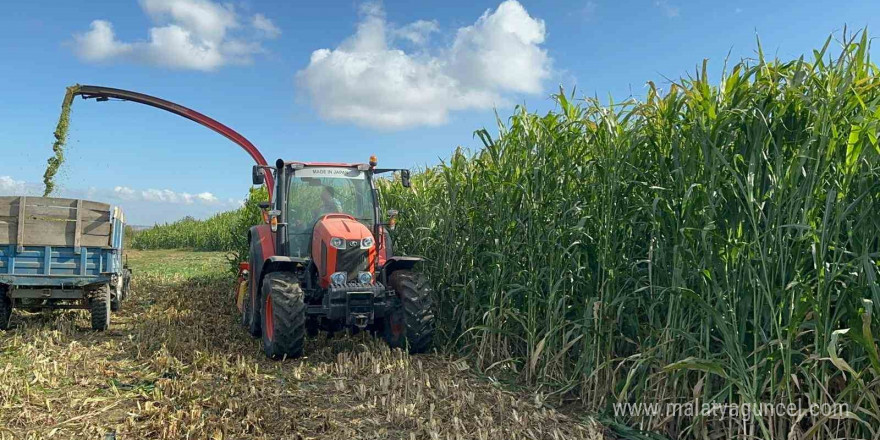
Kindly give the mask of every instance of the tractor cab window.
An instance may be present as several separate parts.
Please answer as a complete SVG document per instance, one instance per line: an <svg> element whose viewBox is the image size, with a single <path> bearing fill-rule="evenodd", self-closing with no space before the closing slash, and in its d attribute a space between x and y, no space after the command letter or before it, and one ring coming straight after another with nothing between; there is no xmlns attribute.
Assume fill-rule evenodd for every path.
<svg viewBox="0 0 880 440"><path fill-rule="evenodd" d="M312 232L314 225L321 216L333 213L349 214L370 228L373 228L373 201L370 186L365 173L356 169L335 167L310 167L295 171L290 180L287 218L291 256L309 257Z"/></svg>

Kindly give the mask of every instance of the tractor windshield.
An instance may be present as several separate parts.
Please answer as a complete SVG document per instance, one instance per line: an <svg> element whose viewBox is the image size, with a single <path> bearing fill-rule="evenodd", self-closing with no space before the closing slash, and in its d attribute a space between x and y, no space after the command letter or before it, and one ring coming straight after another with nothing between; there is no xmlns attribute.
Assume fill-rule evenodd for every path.
<svg viewBox="0 0 880 440"><path fill-rule="evenodd" d="M287 218L291 256L308 257L313 226L322 215L333 213L341 213L350 215L372 229L374 220L373 199L370 185L365 172L350 168L332 167L309 167L294 172L290 179Z"/></svg>

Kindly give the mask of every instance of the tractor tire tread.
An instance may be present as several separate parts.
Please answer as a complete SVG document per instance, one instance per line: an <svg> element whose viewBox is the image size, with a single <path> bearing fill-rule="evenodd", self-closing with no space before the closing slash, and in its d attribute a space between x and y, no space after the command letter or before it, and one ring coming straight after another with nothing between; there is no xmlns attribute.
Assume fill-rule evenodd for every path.
<svg viewBox="0 0 880 440"><path fill-rule="evenodd" d="M244 303L242 320L242 324L247 328L249 334L253 337L257 338L261 336L261 331L262 331L260 319L260 308L258 299L251 298L253 293L250 284L253 280L249 279L248 291ZM253 306L256 301L257 305L256 310L253 310Z"/></svg>
<svg viewBox="0 0 880 440"><path fill-rule="evenodd" d="M431 349L433 342L434 326L433 295L426 279L423 275L406 270L399 270L392 273L389 279L389 283L399 295L403 308L406 330L406 344L408 344L410 354L424 353Z"/></svg>
<svg viewBox="0 0 880 440"><path fill-rule="evenodd" d="M273 329L272 333L274 340L269 341L266 329L262 328L264 354L273 359L292 358L302 357L306 330L306 307L304 301L304 294L297 279L293 274L286 272L273 272L265 276L263 284L261 303L261 315L266 314L266 295L271 296ZM263 327L267 326L265 316L261 320Z"/></svg>

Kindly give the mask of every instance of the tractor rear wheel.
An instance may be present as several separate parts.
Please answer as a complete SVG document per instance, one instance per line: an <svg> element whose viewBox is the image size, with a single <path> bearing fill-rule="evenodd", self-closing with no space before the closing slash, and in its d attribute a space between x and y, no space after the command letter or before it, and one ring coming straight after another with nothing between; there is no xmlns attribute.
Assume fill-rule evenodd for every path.
<svg viewBox="0 0 880 440"><path fill-rule="evenodd" d="M12 312L12 303L10 299L6 294L6 288L1 286L0 287L0 330L4 330L8 329L8 327Z"/></svg>
<svg viewBox="0 0 880 440"><path fill-rule="evenodd" d="M434 324L433 302L430 289L426 280L423 275L414 273L408 270L399 270L392 273L389 279L389 284L396 292L400 300L400 306L394 310L384 319L383 332L385 341L393 348L401 348L408 347L409 353L414 354L427 352L431 347L433 342Z"/></svg>
<svg viewBox="0 0 880 440"><path fill-rule="evenodd" d="M306 327L306 307L304 303L304 295L295 276L287 272L271 272L264 278L261 298L262 332L262 338L264 353L269 357L275 359L300 357L303 353Z"/></svg>
<svg viewBox="0 0 880 440"><path fill-rule="evenodd" d="M89 300L89 304L91 319L91 326L93 330L103 331L109 327L110 319L111 296L109 285L105 285L93 292Z"/></svg>
<svg viewBox="0 0 880 440"><path fill-rule="evenodd" d="M257 299L254 295L253 278L254 274L251 274L248 283L248 289L244 299L242 311L242 323L247 329L250 335L254 337L259 337L261 334L261 330L260 307L257 303Z"/></svg>

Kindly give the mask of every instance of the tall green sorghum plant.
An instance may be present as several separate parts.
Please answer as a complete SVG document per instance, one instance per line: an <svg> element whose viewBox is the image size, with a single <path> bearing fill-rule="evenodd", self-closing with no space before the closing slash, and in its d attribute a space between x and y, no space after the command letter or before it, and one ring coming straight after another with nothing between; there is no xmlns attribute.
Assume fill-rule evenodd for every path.
<svg viewBox="0 0 880 440"><path fill-rule="evenodd" d="M872 308L880 305L877 262L880 257L880 149L877 132L880 110L880 77L869 57L869 38L864 34L845 41L839 55L830 55L830 40L810 57L786 62L766 59L758 46L758 59L735 64L716 86L710 83L705 69L660 91L651 83L645 101L605 105L592 98L577 104L560 91L557 110L541 117L520 108L494 138L486 129L476 132L486 148L472 155L458 149L446 163L416 175L411 192L390 184L383 188L385 205L402 210L397 248L430 258L424 267L439 295L441 330L449 347L468 353L491 374L515 373L547 396L577 397L592 409L609 412L613 402L667 402L701 404L848 403L850 412L838 417L771 415L732 422L713 415L618 416L618 421L674 437L807 438L876 438L880 424L880 367L876 336L880 322Z"/></svg>

